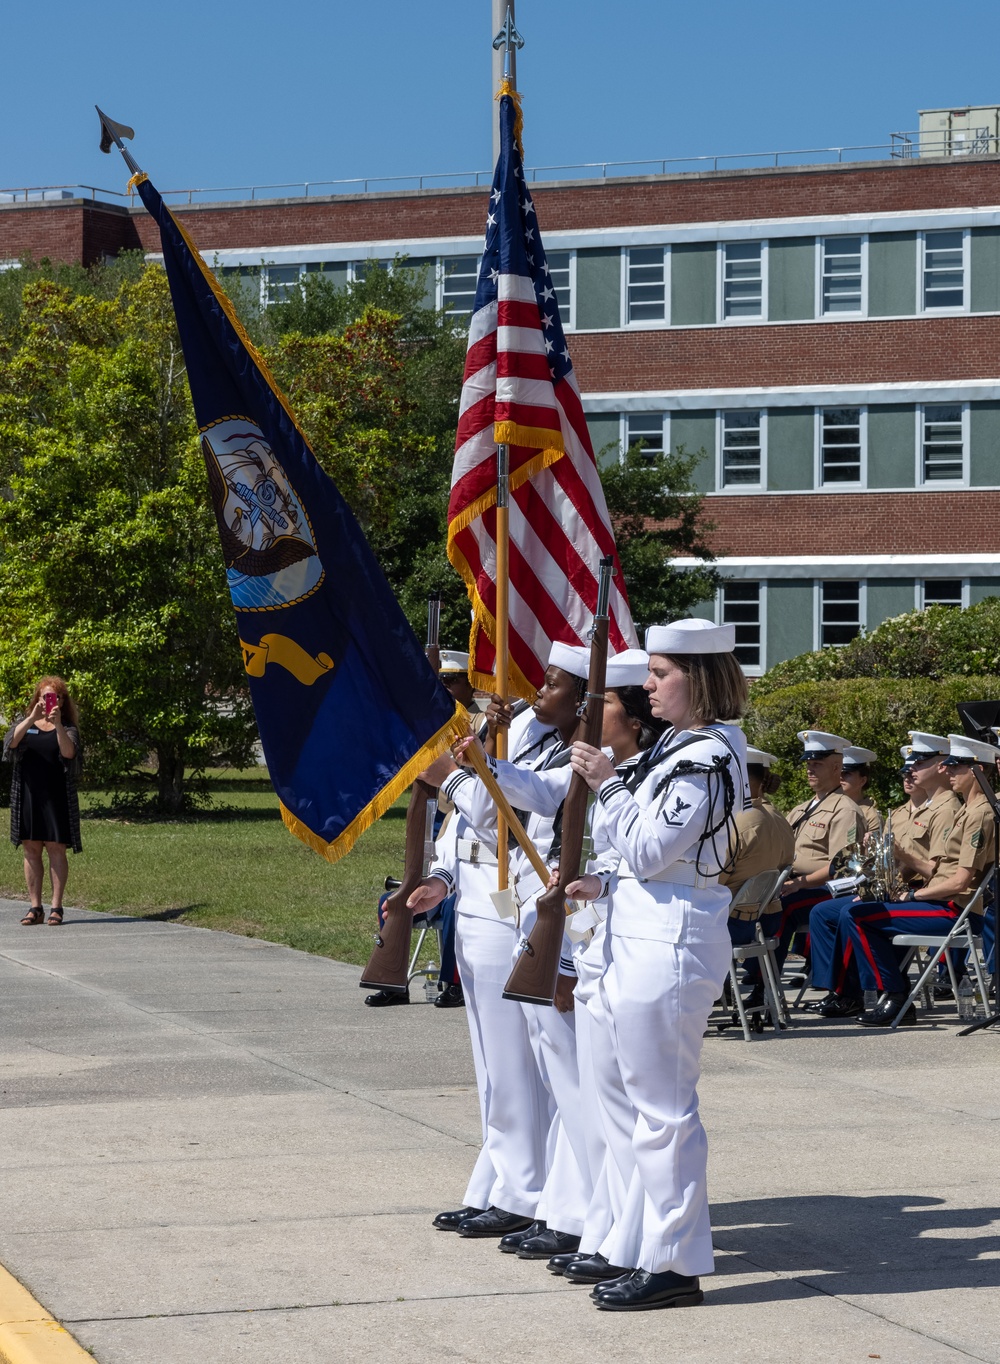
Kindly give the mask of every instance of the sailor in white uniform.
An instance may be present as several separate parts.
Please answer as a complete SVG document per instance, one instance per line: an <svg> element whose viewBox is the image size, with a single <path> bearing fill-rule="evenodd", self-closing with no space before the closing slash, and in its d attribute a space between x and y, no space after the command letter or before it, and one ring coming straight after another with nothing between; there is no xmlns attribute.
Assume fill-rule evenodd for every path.
<svg viewBox="0 0 1000 1364"><path fill-rule="evenodd" d="M647 631L650 672L647 684L653 712L672 726L648 756L646 777L633 795L601 751L579 742L573 746L572 765L596 792L595 833L621 857L617 870L605 878L586 876L567 887L575 899L609 898L605 971L598 988L612 1027L619 1084L629 1099L635 1120L629 1158L620 1176L629 1185L625 1208L601 1251L611 1264L630 1268L619 1277L597 1284L592 1296L601 1310L644 1310L701 1302L699 1276L714 1270L706 1182L707 1142L698 1111L697 1090L703 1034L714 1000L720 996L732 953L727 924L730 895L717 881L727 859L734 814L749 804L743 732L734 724L746 707L747 683L734 657L735 628L686 619Z"/></svg>

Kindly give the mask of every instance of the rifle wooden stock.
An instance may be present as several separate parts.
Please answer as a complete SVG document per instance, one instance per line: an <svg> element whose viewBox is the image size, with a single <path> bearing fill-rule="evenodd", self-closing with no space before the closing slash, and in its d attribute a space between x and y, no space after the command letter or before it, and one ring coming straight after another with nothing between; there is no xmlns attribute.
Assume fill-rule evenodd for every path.
<svg viewBox="0 0 1000 1364"><path fill-rule="evenodd" d="M419 779L413 784L406 817L406 831L404 873L400 887L386 900L384 924L375 939L376 945L359 983L362 988L371 988L403 993L407 987L414 912L407 908L406 900L423 877L427 802L436 800L437 790Z"/></svg>
<svg viewBox="0 0 1000 1364"><path fill-rule="evenodd" d="M574 772L564 805L558 884L537 897L535 923L517 959L503 992L503 999L551 1005L554 1001L566 916L565 887L579 876L589 790L583 777ZM596 620L590 655L587 708L575 737L595 747L600 747L603 723L603 698L606 674L608 643L608 617L599 615Z"/></svg>

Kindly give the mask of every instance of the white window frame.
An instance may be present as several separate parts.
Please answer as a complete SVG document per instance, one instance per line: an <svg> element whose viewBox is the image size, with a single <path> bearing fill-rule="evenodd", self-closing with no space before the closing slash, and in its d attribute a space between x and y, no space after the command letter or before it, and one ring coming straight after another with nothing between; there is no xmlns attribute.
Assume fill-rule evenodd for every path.
<svg viewBox="0 0 1000 1364"><path fill-rule="evenodd" d="M815 268L815 301L813 322L834 322L868 317L868 291L869 283L868 252L869 234L854 232L844 232L817 238ZM823 307L824 251L826 242L834 242L844 237L861 237L861 304L860 309L848 312L824 312Z"/></svg>
<svg viewBox="0 0 1000 1364"><path fill-rule="evenodd" d="M444 290L446 276L445 267L445 261L449 259L475 259L477 263L475 271L477 283L483 255L474 256L464 253L460 256L437 256L435 269L436 285L435 295L437 312L444 312L446 300ZM461 329L467 330L471 317L471 311L469 315L462 314L455 316L455 322L461 324ZM353 278L353 261L350 266Z"/></svg>
<svg viewBox="0 0 1000 1364"><path fill-rule="evenodd" d="M868 464L868 448L867 427L868 409L865 405L846 402L842 404L825 404L814 409L814 489L855 491L867 488ZM860 427L860 476L857 481L823 482L823 412L841 408L858 407Z"/></svg>
<svg viewBox="0 0 1000 1364"><path fill-rule="evenodd" d="M628 434L628 423L630 417L643 415L660 416L662 423L663 453L668 456L671 450L670 441L670 413L665 411L657 414L653 409L648 409L647 413L633 412L620 414L620 440L621 456L623 460L629 447Z"/></svg>
<svg viewBox="0 0 1000 1364"><path fill-rule="evenodd" d="M769 243L766 239L758 241L751 239L738 241L717 243L716 260L716 320L718 325L733 326L761 324L768 321L769 271ZM728 246L755 244L761 247L761 313L751 316L729 317L725 315L725 251Z"/></svg>
<svg viewBox="0 0 1000 1364"><path fill-rule="evenodd" d="M563 330L568 332L576 330L577 286L577 272L576 268L577 252L575 248L570 249L556 248L556 254L567 254L569 258L569 305L567 309L565 299L558 299ZM546 259L552 253L546 252Z"/></svg>
<svg viewBox="0 0 1000 1364"><path fill-rule="evenodd" d="M969 486L970 454L970 404L967 400L956 403L918 403L915 407L916 431L915 435L916 451L915 487L928 490L964 488ZM944 406L959 406L962 414L963 473L959 479L937 479L925 480L924 475L924 457L923 453L925 416L926 409Z"/></svg>
<svg viewBox="0 0 1000 1364"><path fill-rule="evenodd" d="M768 411L764 408L727 408L716 410L716 491L723 494L738 495L745 493L766 491L768 484L767 451ZM760 477L757 483L742 483L727 485L724 481L724 417L727 412L739 413L755 410L759 412L760 432Z"/></svg>
<svg viewBox="0 0 1000 1364"><path fill-rule="evenodd" d="M760 660L757 666L740 665L747 676L755 677L763 675L767 670L767 580L762 578L755 580L731 579L721 585L716 592L715 622L718 626L724 623L724 590L727 585L746 585L750 582L756 581L758 589L758 611L760 635Z"/></svg>
<svg viewBox="0 0 1000 1364"><path fill-rule="evenodd" d="M915 609L919 611L927 609L927 604L925 600L927 584L937 582L946 575L940 575L940 578L924 579L918 578L915 583ZM960 580L962 585L960 605L962 609L968 608L970 601L970 578L961 576Z"/></svg>
<svg viewBox="0 0 1000 1364"><path fill-rule="evenodd" d="M867 630L867 579L842 578L826 579L815 579L813 585L813 652L819 651L825 648L843 648L847 645L823 645L822 640L822 607L823 599L822 590L824 582L856 582L859 590L859 634Z"/></svg>
<svg viewBox="0 0 1000 1364"><path fill-rule="evenodd" d="M955 316L968 314L971 310L971 230L967 229L941 227L933 230L927 229L918 232L917 269L917 314L921 316ZM924 280L927 237L945 231L962 232L963 305L929 308L924 306Z"/></svg>
<svg viewBox="0 0 1000 1364"><path fill-rule="evenodd" d="M632 247L622 248L620 270L621 310L620 319L621 329L635 330L663 329L670 326L672 302L671 294L672 254L670 245L663 245L664 293L664 315L662 319L629 320L629 266ZM636 250L647 250L657 245L652 243L646 246L635 247Z"/></svg>

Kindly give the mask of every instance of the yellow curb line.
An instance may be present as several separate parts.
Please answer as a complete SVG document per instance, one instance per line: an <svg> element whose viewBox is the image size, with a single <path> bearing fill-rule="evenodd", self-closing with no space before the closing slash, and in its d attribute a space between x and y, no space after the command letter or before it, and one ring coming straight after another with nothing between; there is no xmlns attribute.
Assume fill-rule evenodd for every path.
<svg viewBox="0 0 1000 1364"><path fill-rule="evenodd" d="M7 1270L0 1266L0 1364L84 1364L93 1364L93 1358L34 1298Z"/></svg>

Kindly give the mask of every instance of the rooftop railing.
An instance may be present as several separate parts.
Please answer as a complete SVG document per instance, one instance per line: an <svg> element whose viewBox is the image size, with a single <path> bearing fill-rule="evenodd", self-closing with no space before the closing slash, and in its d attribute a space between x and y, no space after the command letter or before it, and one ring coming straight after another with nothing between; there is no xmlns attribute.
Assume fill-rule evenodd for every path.
<svg viewBox="0 0 1000 1364"><path fill-rule="evenodd" d="M887 143L682 157L542 165L525 169L530 182L570 179L600 180L608 178L728 169L778 168L784 166L838 164L852 161L947 156L992 155L1000 152L1000 138L983 128L942 134L893 133ZM328 197L332 195L483 186L492 182L493 170L466 171L181 189L161 191L163 199L190 204L199 202L252 201L274 197L293 198ZM18 187L0 190L0 204L75 198L119 200L130 198L125 192L84 185Z"/></svg>

